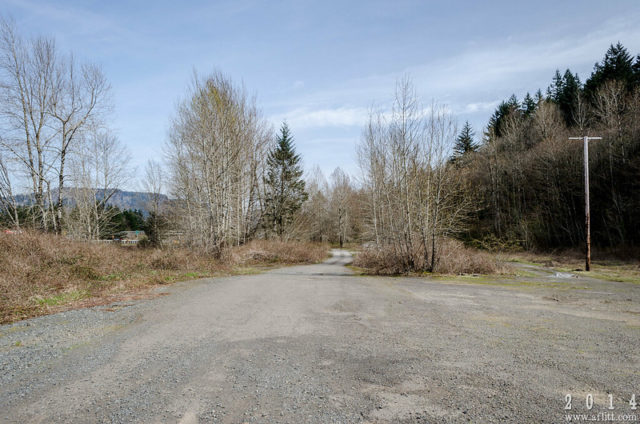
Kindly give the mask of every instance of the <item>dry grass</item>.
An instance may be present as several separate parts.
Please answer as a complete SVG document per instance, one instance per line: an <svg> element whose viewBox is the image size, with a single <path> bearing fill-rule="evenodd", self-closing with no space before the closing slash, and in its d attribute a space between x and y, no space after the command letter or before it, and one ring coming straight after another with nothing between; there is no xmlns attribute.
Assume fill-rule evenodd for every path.
<svg viewBox="0 0 640 424"><path fill-rule="evenodd" d="M494 255L480 250L466 247L460 242L453 240L446 240L440 246L440 257L436 265L435 273L444 274L490 274L503 273L504 269L499 263ZM399 275L426 271L429 265L423 260L408 264L406 258L397 254L390 248L377 249L373 248L368 248L357 254L353 265L363 269L368 273L379 275ZM419 257L424 256L418 253L412 256Z"/></svg>
<svg viewBox="0 0 640 424"><path fill-rule="evenodd" d="M230 251L232 261L237 264L249 265L278 264L309 264L319 262L327 257L328 247L327 245L313 243L291 242L284 242L272 240L254 240L242 246L240 246Z"/></svg>
<svg viewBox="0 0 640 424"><path fill-rule="evenodd" d="M36 233L0 234L0 313L0 324L77 307L84 307L110 303L114 301L149 296L149 287L190 279L246 272L246 267L272 266L278 264L290 264L318 262L326 257L328 246L293 242L257 241L229 250L221 260L184 248L161 250L74 241L58 236Z"/></svg>

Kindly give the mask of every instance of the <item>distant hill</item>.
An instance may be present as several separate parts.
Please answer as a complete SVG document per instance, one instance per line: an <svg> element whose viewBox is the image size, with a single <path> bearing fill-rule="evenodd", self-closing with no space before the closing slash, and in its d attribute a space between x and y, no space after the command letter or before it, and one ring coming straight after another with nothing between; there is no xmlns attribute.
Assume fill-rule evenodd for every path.
<svg viewBox="0 0 640 424"><path fill-rule="evenodd" d="M148 206L151 200L152 193L146 192L127 191L117 190L107 202L108 206L113 206L122 209L134 209L141 210L145 216L148 212ZM21 194L16 196L17 203L22 206L26 206L34 203L34 195ZM63 201L65 205L73 205L73 200L69 193L73 189L67 188L63 191L68 194L63 196ZM165 202L169 200L166 195L161 195L161 202ZM52 198L57 199L57 190L52 191ZM98 190L98 198L102 198L102 190Z"/></svg>
<svg viewBox="0 0 640 424"><path fill-rule="evenodd" d="M107 204L115 206L121 209L137 209L142 211L146 214L153 195L152 193L146 192L138 192L117 190L113 195ZM166 195L161 195L161 202L165 202L169 200Z"/></svg>

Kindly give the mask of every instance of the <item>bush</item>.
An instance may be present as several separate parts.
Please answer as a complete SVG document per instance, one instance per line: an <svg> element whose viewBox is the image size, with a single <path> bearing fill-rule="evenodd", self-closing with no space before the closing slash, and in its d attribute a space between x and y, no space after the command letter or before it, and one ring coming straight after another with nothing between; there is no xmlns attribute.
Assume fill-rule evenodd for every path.
<svg viewBox="0 0 640 424"><path fill-rule="evenodd" d="M326 258L328 250L328 246L323 244L292 241L285 242L274 240L255 240L243 245L235 248L231 250L231 259L235 264L242 265L248 265L262 263L274 263L305 264L316 263Z"/></svg>
<svg viewBox="0 0 640 424"><path fill-rule="evenodd" d="M395 251L391 246L384 246L380 248L370 247L355 255L354 265L378 275L396 275L417 272L427 272L430 265L425 258L424 249L420 248L408 255ZM492 274L500 271L497 261L493 256L486 252L464 246L461 242L448 239L440 244L440 250L434 272L449 274Z"/></svg>

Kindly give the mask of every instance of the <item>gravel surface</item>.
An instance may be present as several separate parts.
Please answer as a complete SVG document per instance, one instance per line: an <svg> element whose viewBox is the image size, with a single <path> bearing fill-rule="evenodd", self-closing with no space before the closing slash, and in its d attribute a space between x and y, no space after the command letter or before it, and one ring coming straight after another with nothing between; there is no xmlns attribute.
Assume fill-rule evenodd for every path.
<svg viewBox="0 0 640 424"><path fill-rule="evenodd" d="M325 264L284 268L258 275L192 281L163 288L167 295L153 299L65 312L0 327L0 422L86 422L354 423L510 422L514 423L565 422L565 394L573 394L572 412L586 412L585 399L590 392L595 398L592 413L607 411L608 394L612 394L616 413L632 413L628 401L634 391L640 403L640 286L587 279L539 270L534 278L471 278L448 279L356 277L345 265L351 259L347 252L337 251Z"/></svg>

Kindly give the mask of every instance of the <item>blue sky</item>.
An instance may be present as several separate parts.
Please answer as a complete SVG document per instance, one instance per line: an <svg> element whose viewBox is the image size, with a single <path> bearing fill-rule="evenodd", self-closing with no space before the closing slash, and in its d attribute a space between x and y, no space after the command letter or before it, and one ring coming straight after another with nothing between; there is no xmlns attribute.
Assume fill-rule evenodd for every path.
<svg viewBox="0 0 640 424"><path fill-rule="evenodd" d="M254 93L264 114L276 127L287 118L307 169L318 164L327 176L337 166L357 174L355 150L369 107L388 105L397 79L408 73L425 103L435 101L448 105L460 123L469 120L479 135L498 102L513 93L521 98L525 92L547 87L556 69L569 67L584 80L611 43L621 41L634 55L640 53L640 4L637 0L621 1L400 1L137 1L70 1L2 0L1 13L13 16L22 34L54 36L63 51L73 51L77 58L101 64L113 88L115 110L111 125L133 154L133 163L141 169L148 158L160 159L175 105L184 94L195 69L200 75L218 69Z"/></svg>

